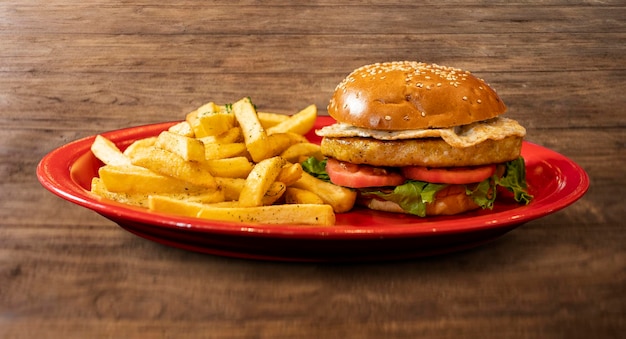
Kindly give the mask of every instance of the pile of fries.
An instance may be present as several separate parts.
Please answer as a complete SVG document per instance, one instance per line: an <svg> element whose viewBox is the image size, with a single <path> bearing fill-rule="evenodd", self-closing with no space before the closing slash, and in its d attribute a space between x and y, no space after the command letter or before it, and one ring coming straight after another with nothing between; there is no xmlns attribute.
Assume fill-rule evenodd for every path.
<svg viewBox="0 0 626 339"><path fill-rule="evenodd" d="M90 150L105 164L99 170L99 176L92 179L91 191L101 197L122 203L147 208L153 211L222 221L273 224L330 226L335 224L335 214L351 210L357 195L352 191L315 178L304 171L299 163L310 157L322 158L318 145L309 142L304 136L314 125L318 110L312 105L291 116L274 113L258 112L248 97L230 105L220 105L210 102L187 114L186 119L154 137L137 140L122 152L114 143L100 135L95 138Z"/></svg>

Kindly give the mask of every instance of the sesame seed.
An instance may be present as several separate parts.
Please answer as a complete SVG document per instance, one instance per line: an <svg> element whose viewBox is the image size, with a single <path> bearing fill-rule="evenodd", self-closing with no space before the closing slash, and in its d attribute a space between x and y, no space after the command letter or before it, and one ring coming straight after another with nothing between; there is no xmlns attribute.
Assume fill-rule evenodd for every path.
<svg viewBox="0 0 626 339"><path fill-rule="evenodd" d="M463 96L462 98L465 102L466 101L468 100L467 96Z"/></svg>
<svg viewBox="0 0 626 339"><path fill-rule="evenodd" d="M391 116L387 115L385 116L385 120L390 121L391 120Z"/></svg>
<svg viewBox="0 0 626 339"><path fill-rule="evenodd" d="M425 117L426 115L426 113L422 111L421 114L422 117Z"/></svg>
<svg viewBox="0 0 626 339"><path fill-rule="evenodd" d="M478 99L477 102L479 104L483 103L482 102L482 100Z"/></svg>

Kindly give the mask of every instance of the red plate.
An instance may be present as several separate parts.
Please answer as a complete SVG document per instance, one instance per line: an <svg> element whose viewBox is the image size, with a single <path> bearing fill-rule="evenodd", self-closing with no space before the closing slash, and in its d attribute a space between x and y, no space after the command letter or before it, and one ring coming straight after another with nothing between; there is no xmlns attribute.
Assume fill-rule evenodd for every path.
<svg viewBox="0 0 626 339"><path fill-rule="evenodd" d="M528 206L519 205L512 201L498 201L494 209L472 212L457 216L425 218L359 209L337 216L336 227L316 227L292 225L284 226L222 222L155 213L98 198L89 192L90 183L102 163L89 151L95 135L66 144L43 157L37 169L38 178L44 187L62 198L103 215L134 234L159 243L188 250L218 255L254 259L292 261L356 261L401 259L434 255L471 248L493 240L524 223L557 211L573 203L585 194L589 185L588 176L582 168L564 156L535 144L524 142L521 152L526 161L529 189L534 198ZM103 134L123 149L135 140L156 135L175 123L168 122L113 131ZM330 117L318 117L315 129L335 122ZM319 138L311 132L308 136L312 142L319 142Z"/></svg>

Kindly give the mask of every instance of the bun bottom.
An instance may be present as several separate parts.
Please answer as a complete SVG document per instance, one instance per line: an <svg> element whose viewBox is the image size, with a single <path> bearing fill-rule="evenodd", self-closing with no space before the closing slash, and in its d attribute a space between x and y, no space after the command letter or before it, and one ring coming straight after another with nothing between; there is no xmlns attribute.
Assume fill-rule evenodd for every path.
<svg viewBox="0 0 626 339"><path fill-rule="evenodd" d="M454 215L477 209L481 207L475 203L471 197L465 194L465 188L461 185L452 185L447 188L437 193L434 202L426 204L426 216L450 215ZM396 213L408 213L397 204L393 202L389 201L371 198L360 198L358 203L370 209L375 210Z"/></svg>

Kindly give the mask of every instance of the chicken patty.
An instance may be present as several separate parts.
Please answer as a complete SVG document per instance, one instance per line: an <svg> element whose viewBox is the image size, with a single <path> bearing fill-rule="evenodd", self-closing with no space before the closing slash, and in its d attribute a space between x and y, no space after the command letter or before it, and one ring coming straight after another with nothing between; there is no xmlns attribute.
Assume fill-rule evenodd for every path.
<svg viewBox="0 0 626 339"><path fill-rule="evenodd" d="M394 167L400 167L413 165L431 167L449 167L472 166L505 162L516 159L520 156L522 141L522 137L513 136L498 140L489 139L473 146L464 148L456 148L449 145L440 138L430 138L384 141L371 138L350 137L346 138L333 138L325 137L321 143L321 152L326 156L356 164L366 164L375 166Z"/></svg>

